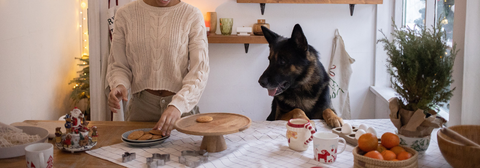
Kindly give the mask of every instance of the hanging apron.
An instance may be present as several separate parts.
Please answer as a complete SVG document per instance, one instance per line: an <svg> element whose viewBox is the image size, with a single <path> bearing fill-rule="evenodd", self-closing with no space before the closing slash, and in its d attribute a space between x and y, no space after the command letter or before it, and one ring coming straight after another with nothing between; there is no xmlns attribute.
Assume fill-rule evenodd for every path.
<svg viewBox="0 0 480 168"><path fill-rule="evenodd" d="M111 7L111 3L110 0L108 0L108 8L107 13L108 17L107 22L108 20L109 36L110 41L111 43L113 33L114 25L114 20L115 14L117 10L118 6L118 0L114 0L116 1L116 5L113 7Z"/></svg>
<svg viewBox="0 0 480 168"><path fill-rule="evenodd" d="M348 90L350 79L352 72L351 65L356 61L348 55L345 49L344 42L342 38L339 33L338 28L335 31L335 36L333 40L332 53L329 68L330 84L329 82L330 90L330 94L333 107L339 117L341 117L344 119L351 119L350 103L349 96L349 90Z"/></svg>

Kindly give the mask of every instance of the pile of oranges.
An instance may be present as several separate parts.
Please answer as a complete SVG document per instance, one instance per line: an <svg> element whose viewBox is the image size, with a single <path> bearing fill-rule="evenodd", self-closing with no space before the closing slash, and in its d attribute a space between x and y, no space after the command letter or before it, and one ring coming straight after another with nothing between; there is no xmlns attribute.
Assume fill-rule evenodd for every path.
<svg viewBox="0 0 480 168"><path fill-rule="evenodd" d="M366 133L360 136L358 140L358 147L363 151L367 153L364 156L376 159L391 161L399 161L408 159L413 156L402 147L398 145L400 141L399 137L395 134L388 132L382 135L381 139L381 143L379 145L376 135L370 133Z"/></svg>

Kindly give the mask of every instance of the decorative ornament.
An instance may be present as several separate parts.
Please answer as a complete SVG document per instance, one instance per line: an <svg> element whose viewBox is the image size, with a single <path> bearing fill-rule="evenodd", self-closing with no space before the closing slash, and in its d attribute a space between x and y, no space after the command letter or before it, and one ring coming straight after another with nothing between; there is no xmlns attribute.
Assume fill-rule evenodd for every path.
<svg viewBox="0 0 480 168"><path fill-rule="evenodd" d="M66 133L64 134L60 131L60 127L57 127L55 133L56 137L55 146L62 150L68 151L73 153L79 151L85 151L90 149L97 144L98 135L96 126L91 127L93 131L91 136L89 136L89 131L88 126L89 122L85 120L83 113L79 109L75 107L70 113L66 115L65 119L65 123ZM93 136L95 140L92 139Z"/></svg>

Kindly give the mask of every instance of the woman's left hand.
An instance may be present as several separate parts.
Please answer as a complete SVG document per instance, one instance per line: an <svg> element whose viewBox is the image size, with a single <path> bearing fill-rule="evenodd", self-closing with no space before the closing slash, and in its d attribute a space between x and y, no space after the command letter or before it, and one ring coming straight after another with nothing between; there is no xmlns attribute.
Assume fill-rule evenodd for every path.
<svg viewBox="0 0 480 168"><path fill-rule="evenodd" d="M181 118L181 112L174 106L169 105L167 108L163 113L161 117L153 129L156 130L161 130L163 136L169 136L174 127L175 122L179 119Z"/></svg>

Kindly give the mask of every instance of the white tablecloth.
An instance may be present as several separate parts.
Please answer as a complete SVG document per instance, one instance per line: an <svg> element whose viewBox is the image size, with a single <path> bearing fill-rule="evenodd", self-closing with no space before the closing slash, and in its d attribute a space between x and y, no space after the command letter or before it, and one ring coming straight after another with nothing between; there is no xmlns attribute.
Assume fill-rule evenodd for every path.
<svg viewBox="0 0 480 168"><path fill-rule="evenodd" d="M348 168L353 167L353 146L347 145L345 151L337 156L336 162L329 164L323 164L313 160L313 147L312 143L307 150L303 152L299 152L289 149L286 137L286 121L253 121L250 127L242 132L226 135L224 137L228 147L225 151L209 154L209 162L203 164L198 167L213 167L217 168L224 167L314 167L329 167ZM171 134L170 138L163 143L158 145L146 148L138 148L129 146L123 143L103 147L86 152L89 154L112 162L127 167L146 167L146 157L151 157L152 153L171 154L171 161L167 162L165 166L159 167L187 167L177 161L183 150L199 150L200 145L202 140L202 136L188 135L174 130ZM423 154L419 154L419 168L442 168L451 167L442 156L438 147L435 129L432 135L431 142L427 151ZM388 119L370 119L368 120L344 120L353 126L357 126L362 123L375 128L379 136L386 132L395 132L396 129ZM318 132L331 132L331 130L322 120L314 120ZM136 152L136 160L131 161L126 163L122 163L122 153L127 152Z"/></svg>

